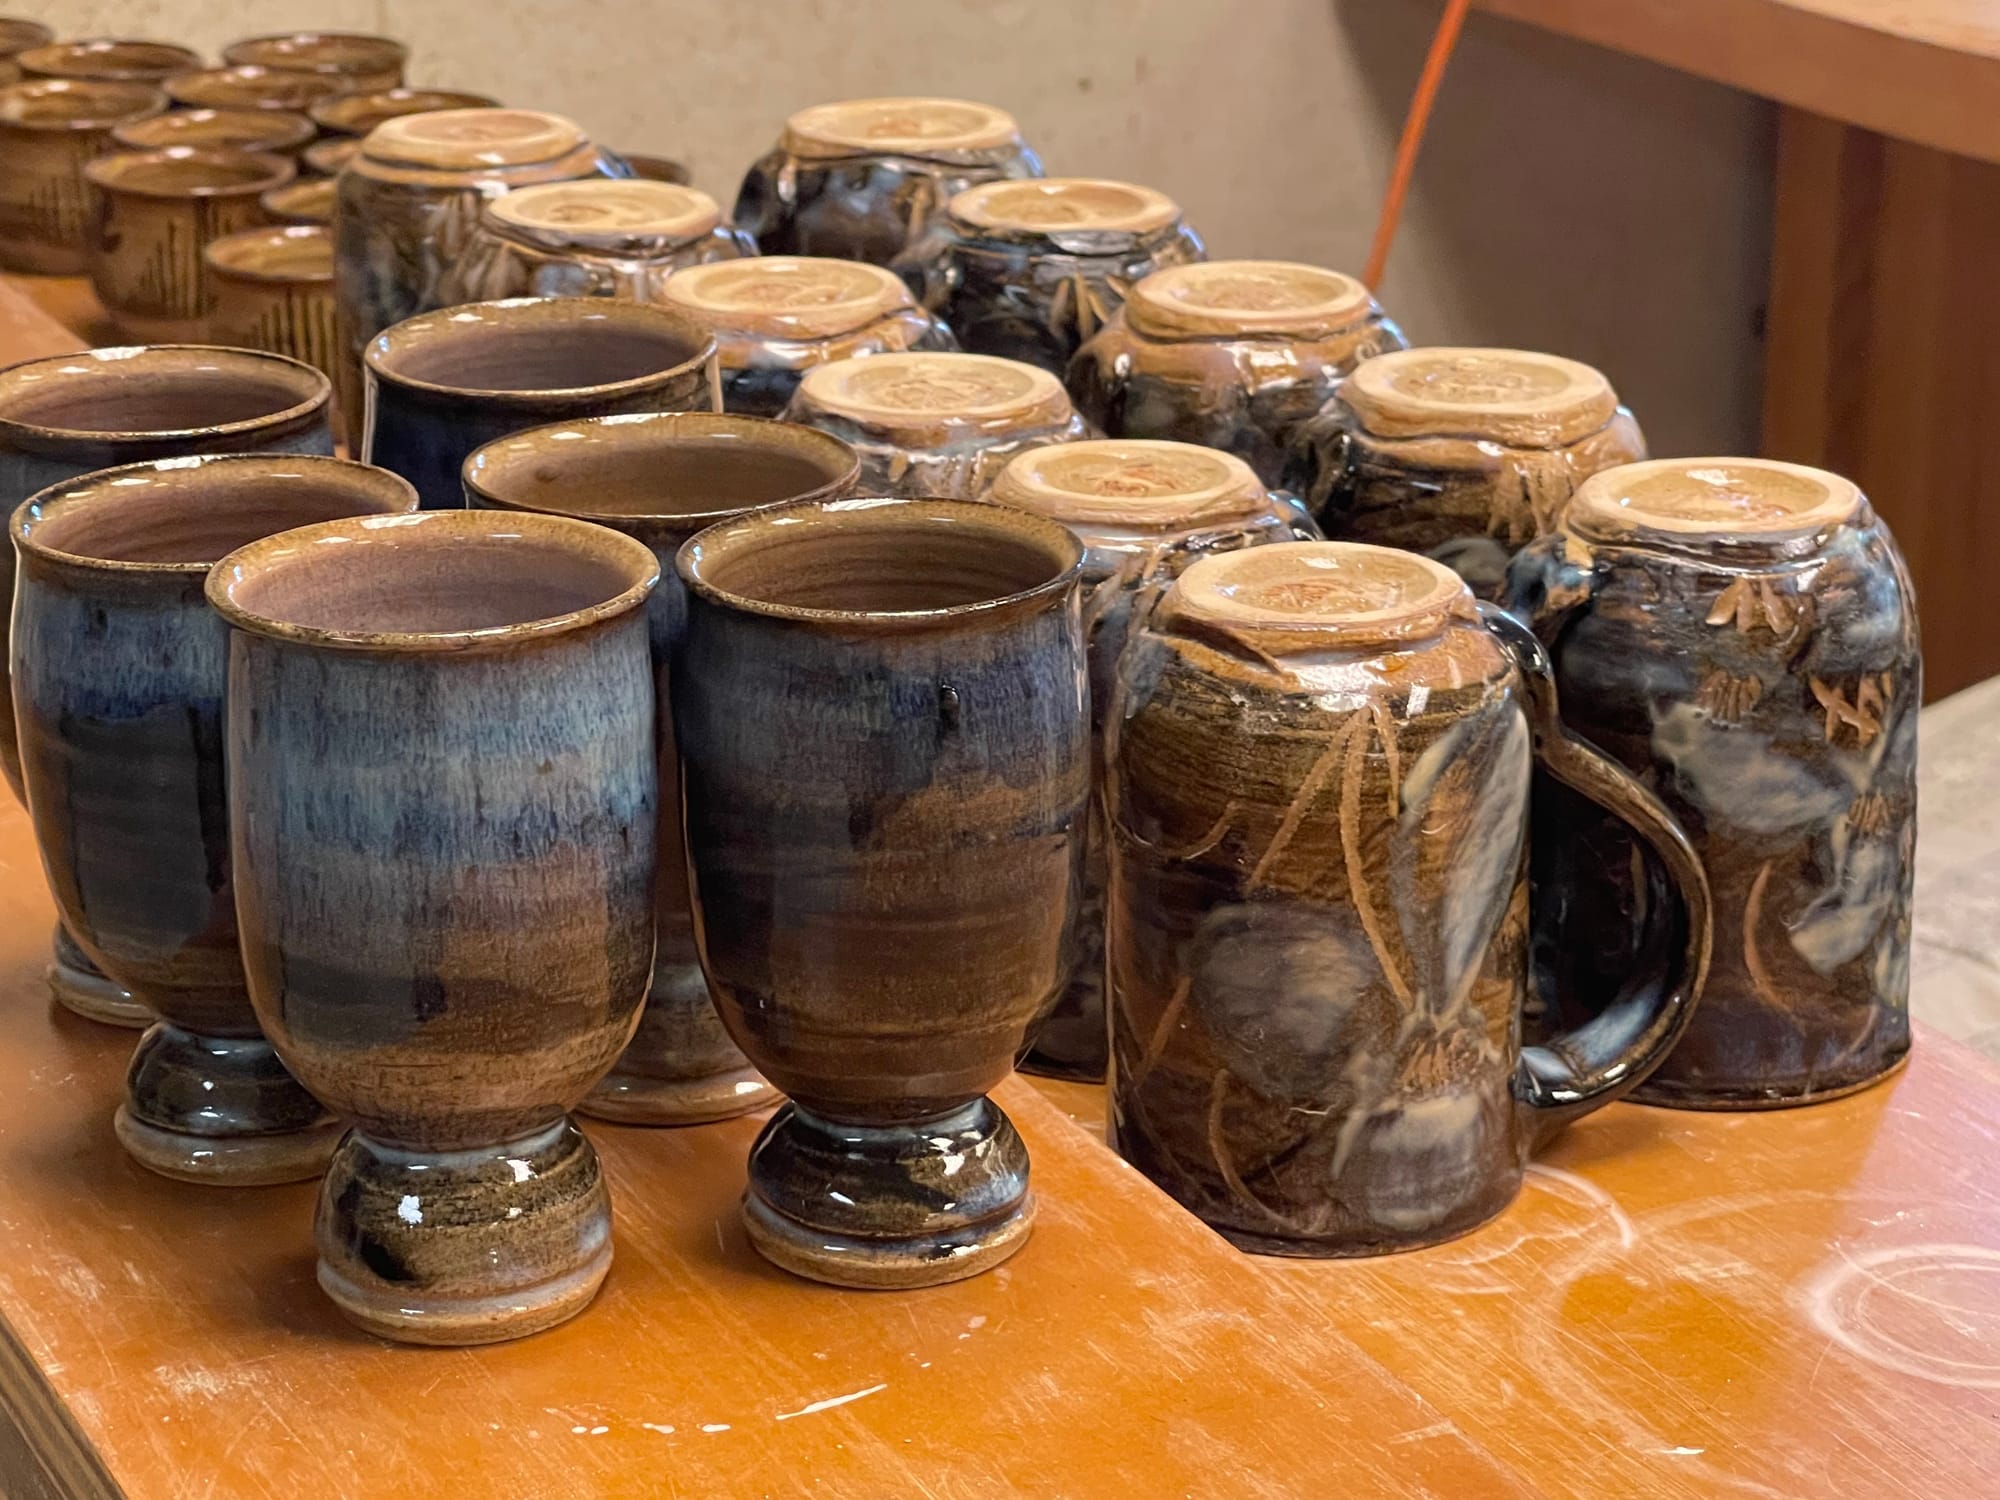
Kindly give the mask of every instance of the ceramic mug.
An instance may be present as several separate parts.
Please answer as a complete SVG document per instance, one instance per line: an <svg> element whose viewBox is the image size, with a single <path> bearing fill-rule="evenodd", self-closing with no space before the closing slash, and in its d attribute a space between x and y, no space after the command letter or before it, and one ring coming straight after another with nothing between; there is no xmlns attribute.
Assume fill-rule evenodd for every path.
<svg viewBox="0 0 2000 1500"><path fill-rule="evenodd" d="M368 347L363 457L410 477L430 510L463 507L461 468L472 450L506 434L553 421L628 412L713 410L718 407L713 340L699 327L663 308L611 299L525 298L463 306L407 320L379 334Z"/></svg>
<svg viewBox="0 0 2000 1500"><path fill-rule="evenodd" d="M76 275L86 270L86 248L94 207L91 188L84 175L86 165L110 146L113 131L124 124L157 116L167 107L167 97L149 83L42 79L0 88L0 269L33 274Z"/></svg>
<svg viewBox="0 0 2000 1500"><path fill-rule="evenodd" d="M1329 537L1421 551L1454 567L1481 598L1497 598L1509 562L1521 545L1556 528L1579 484L1602 469L1645 459L1647 448L1637 423L1599 370L1573 360L1524 350L1425 347L1379 355L1358 365L1319 414L1296 430L1283 476L1286 487L1311 510Z"/></svg>
<svg viewBox="0 0 2000 1500"><path fill-rule="evenodd" d="M332 380L338 371L338 345L333 288L333 235L326 226L279 225L239 231L211 242L204 250L205 267L214 298L208 333L217 343L284 354L313 366Z"/></svg>
<svg viewBox="0 0 2000 1500"><path fill-rule="evenodd" d="M306 172L329 178L337 178L353 160L358 159L363 149L363 139L355 137L334 137L320 140L305 149L301 156L302 167Z"/></svg>
<svg viewBox="0 0 2000 1500"><path fill-rule="evenodd" d="M339 94L342 90L338 80L317 75L250 65L239 65L177 73L164 80L162 87L178 106L195 108L255 109L303 113L322 100Z"/></svg>
<svg viewBox="0 0 2000 1500"><path fill-rule="evenodd" d="M292 182L266 191L258 199L267 218L275 224L331 226L337 194L337 184L331 177L313 177Z"/></svg>
<svg viewBox="0 0 2000 1500"><path fill-rule="evenodd" d="M1657 461L1608 470L1583 483L1556 533L1525 548L1509 576L1506 601L1550 646L1568 724L1652 786L1688 827L1714 886L1718 948L1702 1008L1679 1045L1636 1095L1649 1103L1692 1108L1759 1108L1818 1102L1866 1088L1902 1066L1911 1044L1908 1004L1921 659L1911 580L1889 531L1853 484L1831 473L1767 460L1716 458ZM1573 799L1551 794L1536 805L1545 878L1576 890L1577 924L1584 933L1601 910L1641 899L1625 833ZM1594 941L1536 948L1547 992L1569 1003L1551 1022L1576 1025L1601 1008L1630 959L1624 931L1600 922Z"/></svg>
<svg viewBox="0 0 2000 1500"><path fill-rule="evenodd" d="M22 77L16 58L23 52L47 45L54 41L54 32L41 22L16 17L0 17L0 86L11 85Z"/></svg>
<svg viewBox="0 0 2000 1500"><path fill-rule="evenodd" d="M309 31L244 39L230 44L223 52L223 61L233 65L252 65L275 70L308 74L333 82L341 94L366 93L397 88L401 83L408 50L402 43L388 37L355 33Z"/></svg>
<svg viewBox="0 0 2000 1500"><path fill-rule="evenodd" d="M1107 968L1112 1029L1112 1135L1127 1160L1242 1249L1294 1256L1356 1256L1433 1244L1473 1229L1512 1201L1530 1152L1562 1125L1628 1092L1664 1059L1689 1022L1709 958L1709 900L1701 866L1674 818L1628 774L1563 731L1547 661L1524 626L1473 596L1444 564L1397 550L1323 541L1207 557L1182 574L1125 655L1107 721L1107 818L1112 844ZM1527 1048L1520 1038L1530 979L1528 853L1530 767L1537 766L1631 825L1647 850L1657 900L1607 917L1658 939L1628 971L1613 1013ZM1536 909L1560 915L1570 892L1540 885Z"/></svg>
<svg viewBox="0 0 2000 1500"><path fill-rule="evenodd" d="M732 218L767 253L850 259L885 265L894 260L956 192L985 181L1041 176L1041 162L1023 140L1013 116L997 108L961 100L934 98L873 98L816 105L790 116L777 146L751 166L740 188Z"/></svg>
<svg viewBox="0 0 2000 1500"><path fill-rule="evenodd" d="M316 125L329 136L364 138L377 125L401 116L446 110L498 107L498 100L479 94L452 90L398 87L338 95L316 102L308 112Z"/></svg>
<svg viewBox="0 0 2000 1500"><path fill-rule="evenodd" d="M112 143L126 151L144 151L180 146L210 149L228 149L294 155L315 139L316 129L307 117L287 110L179 109L120 125L111 132Z"/></svg>
<svg viewBox="0 0 2000 1500"><path fill-rule="evenodd" d="M1282 484L1285 455L1298 425L1317 413L1345 377L1365 358L1406 345L1402 334L1360 282L1334 271L1287 261L1217 261L1168 267L1134 284L1121 309L1080 349L1069 365L1065 380L1081 414L1110 436L1183 440L1236 453L1269 485Z"/></svg>
<svg viewBox="0 0 2000 1500"><path fill-rule="evenodd" d="M1242 460L1215 450L1163 441L1112 439L1036 448L1013 457L1002 469L984 498L1044 516L1069 528L1084 545L1085 622L1091 684L1094 778L1102 775L1101 736L1119 659L1131 634L1173 578L1204 555L1279 542L1317 538L1317 531L1286 497L1273 496ZM1106 862L1100 797L1093 795L1068 981L1020 1064L1030 1073L1102 1081L1107 1061L1107 1026L1103 998L1103 945Z"/></svg>
<svg viewBox="0 0 2000 1500"><path fill-rule="evenodd" d="M418 1343L471 1344L522 1336L574 1316L593 1296L611 1261L609 1201L596 1156L567 1114L630 1039L651 971L657 782L646 602L658 575L653 554L631 538L566 518L462 511L335 522L254 543L226 558L209 579L209 598L230 623L228 746L230 814L244 964L257 1013L287 1066L352 1126L322 1183L314 1227L319 1283L344 1314L372 1334Z"/></svg>
<svg viewBox="0 0 2000 1500"><path fill-rule="evenodd" d="M317 1177L333 1149L338 1127L284 1069L259 1031L244 983L231 878L222 739L227 629L202 594L208 569L228 551L257 538L335 517L414 511L415 491L393 475L330 457L235 455L167 459L93 472L40 491L13 513L13 540L20 553L9 661L26 797L51 888L68 931L100 968L159 1015L135 1050L115 1128L128 1154L153 1171L196 1183L244 1186Z"/></svg>
<svg viewBox="0 0 2000 1500"><path fill-rule="evenodd" d="M158 83L174 75L203 66L199 54L178 45L141 40L100 38L77 41L54 43L17 53L14 60L25 78L58 78L111 82L137 82Z"/></svg>
<svg viewBox="0 0 2000 1500"><path fill-rule="evenodd" d="M266 222L259 198L264 191L291 182L297 167L288 157L260 153L173 147L153 151L112 153L88 163L84 174L98 193L98 207L89 241L89 264L93 290L118 326L134 339L162 343L206 341L216 298L202 252L216 238Z"/></svg>
<svg viewBox="0 0 2000 1500"><path fill-rule="evenodd" d="M703 413L612 416L531 429L475 450L464 467L468 506L566 515L623 531L652 548L664 572L649 605L649 629L660 690L661 785L678 788L666 675L687 616L686 592L672 566L679 547L703 528L756 508L786 502L837 498L851 490L859 469L853 450L827 434L790 424ZM580 1105L581 1112L628 1124L678 1125L725 1118L773 1103L775 1091L755 1072L717 1018L698 963L688 899L679 796L661 797L658 946L647 1002L638 1031L619 1062Z"/></svg>
<svg viewBox="0 0 2000 1500"><path fill-rule="evenodd" d="M753 1146L744 1215L754 1246L776 1265L839 1286L914 1287L962 1278L996 1265L1024 1243L1033 1218L1025 1145L986 1092L999 1083L1061 983L1089 782L1087 694L1078 589L1081 547L1066 530L1037 516L971 501L856 499L755 511L695 536L678 555L690 616L670 674L699 951L720 1016L745 1053L790 1098Z"/></svg>
<svg viewBox="0 0 2000 1500"><path fill-rule="evenodd" d="M29 495L76 475L144 460L211 452L333 453L325 377L303 365L273 356L214 347L110 349L46 357L0 369L0 509L9 514ZM100 973L59 925L48 979L54 999L75 1014L112 1024L142 1027L152 1024L152 1012ZM5 671L16 559L13 546L0 547L0 673ZM23 796L14 716L0 710L0 768L17 797Z"/></svg>

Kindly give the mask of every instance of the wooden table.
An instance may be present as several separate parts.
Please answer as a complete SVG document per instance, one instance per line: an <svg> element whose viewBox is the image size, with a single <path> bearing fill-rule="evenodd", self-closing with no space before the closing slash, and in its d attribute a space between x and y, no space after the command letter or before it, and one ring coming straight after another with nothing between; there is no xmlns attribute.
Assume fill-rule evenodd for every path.
<svg viewBox="0 0 2000 1500"><path fill-rule="evenodd" d="M1988 596L2000 569L2000 458L1987 434L2000 420L2000 9L1988 0L1477 0L1486 11L1650 59L1772 99L1781 107L1766 356L1762 444L1767 454L1835 469L1857 480L1889 520L1910 562L1926 624L1926 695L1937 698L2000 671L2000 633L1987 628Z"/></svg>

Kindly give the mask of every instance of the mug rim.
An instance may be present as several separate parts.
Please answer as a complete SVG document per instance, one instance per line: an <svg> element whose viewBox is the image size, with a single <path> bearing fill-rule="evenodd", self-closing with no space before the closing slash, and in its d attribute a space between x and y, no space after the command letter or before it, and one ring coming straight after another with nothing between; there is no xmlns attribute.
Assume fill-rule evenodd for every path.
<svg viewBox="0 0 2000 1500"><path fill-rule="evenodd" d="M25 77L0 89L0 95L17 93L29 97L51 94L64 95L85 90L121 90L150 95L143 103L135 102L130 110L113 113L100 97L100 107L87 114L57 120L35 121L0 117L0 130L56 134L66 132L108 130L156 117L173 107L173 102L155 81L140 80L58 77Z"/></svg>
<svg viewBox="0 0 2000 1500"><path fill-rule="evenodd" d="M178 202L235 197L255 197L274 188L287 185L297 177L297 162L275 152L213 146L174 145L112 152L94 158L84 165L84 175L99 192ZM183 161L226 166L245 161L262 169L263 175L247 182L200 184L181 189L113 180L108 176L115 170L134 163L150 165Z"/></svg>
<svg viewBox="0 0 2000 1500"><path fill-rule="evenodd" d="M111 346L23 360L0 368L0 390L17 374L33 367L85 360L106 364L160 352L196 354L257 365L277 364L307 380L312 393L293 404L261 415L201 426L130 431L66 427L12 417L0 405L0 443L26 441L33 443L92 443L116 445L190 441L205 438L222 440L269 427L276 428L300 422L325 409L332 398L332 384L325 374L306 362L272 352L204 344L164 343Z"/></svg>

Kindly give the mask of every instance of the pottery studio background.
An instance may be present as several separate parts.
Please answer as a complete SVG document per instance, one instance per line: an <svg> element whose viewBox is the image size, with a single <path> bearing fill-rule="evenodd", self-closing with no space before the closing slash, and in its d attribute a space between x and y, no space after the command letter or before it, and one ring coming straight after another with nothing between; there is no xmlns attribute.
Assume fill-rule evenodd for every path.
<svg viewBox="0 0 2000 1500"><path fill-rule="evenodd" d="M598 141L680 159L726 208L746 167L802 103L881 94L942 94L989 101L1013 112L1053 173L1104 176L1157 185L1179 201L1216 256L1295 259L1360 273L1412 84L1438 10L1431 0L596 0L48 0L33 11L61 35L160 36L212 52L239 36L307 27L391 33L410 44L410 82L461 88L574 116ZM1773 120L1770 105L1683 75L1476 13L1470 20L1439 105L1382 294L1414 341L1556 349L1601 367L1643 419L1657 453L1756 451L1761 357L1756 330L1766 286Z"/></svg>

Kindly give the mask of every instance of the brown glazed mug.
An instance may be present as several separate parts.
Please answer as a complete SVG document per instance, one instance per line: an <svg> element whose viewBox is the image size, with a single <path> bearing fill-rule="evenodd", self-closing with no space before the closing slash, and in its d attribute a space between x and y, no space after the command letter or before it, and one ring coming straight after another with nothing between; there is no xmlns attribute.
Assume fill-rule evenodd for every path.
<svg viewBox="0 0 2000 1500"><path fill-rule="evenodd" d="M26 798L49 882L67 929L95 963L160 1017L137 1044L115 1128L129 1156L155 1172L196 1183L245 1186L317 1177L332 1151L339 1128L285 1070L259 1030L245 985L232 884L222 738L227 628L203 596L206 573L220 557L250 540L334 517L414 511L416 494L396 476L331 457L235 455L167 459L86 474L39 492L15 511L11 530L20 555L9 660Z"/></svg>
<svg viewBox="0 0 2000 1500"><path fill-rule="evenodd" d="M363 138L379 124L401 116L446 110L498 107L498 101L484 95L454 90L397 87L334 96L315 103L308 113L320 130L331 136Z"/></svg>
<svg viewBox="0 0 2000 1500"><path fill-rule="evenodd" d="M631 412L718 410L714 340L680 315L650 305L610 299L522 298L462 306L407 320L379 334L367 347L363 457L410 478L430 510L463 508L462 466L472 450L509 433L554 421Z"/></svg>
<svg viewBox="0 0 2000 1500"><path fill-rule="evenodd" d="M31 494L81 474L144 460L211 452L333 453L327 381L309 367L274 356L212 347L111 348L42 358L0 369L0 511L9 514ZM59 925L48 980L55 1000L76 1015L111 1024L142 1027L152 1024L152 1012L100 973ZM17 555L11 545L0 547L0 675L5 669ZM14 716L0 711L0 769L17 797L23 796Z"/></svg>
<svg viewBox="0 0 2000 1500"><path fill-rule="evenodd" d="M664 572L647 610L657 680L662 787L678 788L667 672L686 622L686 591L672 567L680 545L708 526L769 504L837 498L852 489L859 467L853 451L830 435L796 425L707 413L618 415L531 429L475 450L465 464L465 493L469 506L566 515L620 530L651 547ZM626 1124L679 1125L731 1117L772 1103L776 1092L753 1069L716 1016L698 961L688 897L679 795L669 794L660 801L658 943L651 986L638 1031L617 1064L579 1107L581 1112Z"/></svg>
<svg viewBox="0 0 2000 1500"><path fill-rule="evenodd" d="M239 231L210 243L203 252L214 300L208 334L216 343L288 355L312 366L333 379L339 365L333 285L333 235L326 226L279 225Z"/></svg>
<svg viewBox="0 0 2000 1500"><path fill-rule="evenodd" d="M1714 888L1718 951L1701 1008L1680 1044L1635 1096L1651 1104L1710 1109L1753 1109L1819 1102L1866 1088L1902 1066L1911 1044L1908 1008L1921 656L1912 584L1892 536L1854 485L1834 474L1774 461L1720 457L1655 461L1607 470L1582 484L1556 533L1523 549L1509 575L1506 602L1550 648L1567 724L1654 788L1688 827ZM1600 914L1643 899L1625 832L1570 796L1537 793L1537 876L1575 891L1575 925L1590 941L1536 946L1546 992L1564 1002L1549 1024L1579 1025L1601 1008L1630 962L1629 935Z"/></svg>
<svg viewBox="0 0 2000 1500"><path fill-rule="evenodd" d="M41 22L15 17L0 17L0 87L18 82L22 75L16 59L23 52L47 45L54 41L54 32Z"/></svg>
<svg viewBox="0 0 2000 1500"><path fill-rule="evenodd" d="M306 172L330 178L337 178L351 162L358 158L363 149L363 139L355 137L335 137L317 141L306 149L301 156L302 167Z"/></svg>
<svg viewBox="0 0 2000 1500"><path fill-rule="evenodd" d="M255 1008L286 1065L352 1127L322 1183L314 1226L320 1285L348 1318L380 1337L430 1344L475 1344L521 1336L575 1316L593 1297L612 1260L610 1205L596 1155L567 1114L631 1038L652 966L657 797L654 696L644 605L658 575L654 555L631 538L566 518L464 511L327 523L256 543L227 557L209 579L209 598L230 623L228 740L230 819L245 967Z"/></svg>
<svg viewBox="0 0 2000 1500"><path fill-rule="evenodd" d="M408 48L390 37L355 33L306 31L245 39L232 43L222 52L225 63L312 75L333 82L341 94L365 93L394 89L401 85Z"/></svg>
<svg viewBox="0 0 2000 1500"><path fill-rule="evenodd" d="M1678 823L1634 778L1563 730L1548 662L1525 627L1472 595L1443 563L1392 549L1322 541L1206 557L1180 576L1126 654L1106 721L1111 868L1108 952L1113 1138L1127 1160L1242 1249L1293 1256L1366 1255L1436 1243L1474 1229L1513 1200L1529 1153L1561 1126L1632 1090L1666 1057L1692 1015L1710 953L1709 896L1701 867ZM1654 873L1652 900L1609 916L1656 939L1627 970L1615 1005L1598 1021L1524 1048L1520 1034L1530 978L1529 784L1535 766L1629 823ZM1533 905L1559 915L1571 892L1541 885Z"/></svg>
<svg viewBox="0 0 2000 1500"><path fill-rule="evenodd" d="M183 107L245 109L304 112L316 103L343 91L337 79L258 66L242 65L178 73L166 79L161 86L175 103Z"/></svg>
<svg viewBox="0 0 2000 1500"><path fill-rule="evenodd" d="M0 89L0 269L33 274L76 275L87 269L86 250L94 208L91 189L84 175L86 165L112 145L112 132L123 124L158 116L167 106L166 96L149 83L41 79Z"/></svg>
<svg viewBox="0 0 2000 1500"><path fill-rule="evenodd" d="M331 226L337 195L337 183L331 177L314 177L295 181L266 191L259 198L260 207L273 223L283 225Z"/></svg>
<svg viewBox="0 0 2000 1500"><path fill-rule="evenodd" d="M306 116L286 110L180 109L120 125L111 132L112 143L126 151L144 151L180 146L210 149L226 149L294 155L316 138L315 126Z"/></svg>
<svg viewBox="0 0 2000 1500"><path fill-rule="evenodd" d="M958 1279L994 1266L1024 1244L1033 1216L1025 1145L986 1093L1006 1077L1033 1024L1060 987L1089 786L1087 689L1078 590L1081 547L1065 529L1034 515L973 501L852 499L755 511L696 535L678 555L690 616L670 674L699 953L722 1020L750 1060L790 1097L753 1146L744 1216L754 1246L778 1266L837 1286L914 1287Z"/></svg>
<svg viewBox="0 0 2000 1500"><path fill-rule="evenodd" d="M264 191L291 181L297 170L292 159L271 154L175 147L152 151L113 153L88 163L84 175L97 191L98 206L88 246L92 288L116 324L135 340L162 343L207 341L216 298L202 253L213 239L266 222L259 198Z"/></svg>
<svg viewBox="0 0 2000 1500"><path fill-rule="evenodd" d="M46 45L18 53L14 59L24 77L60 78L112 82L139 82L158 83L174 75L203 66L200 55L179 45L140 40L100 38Z"/></svg>

